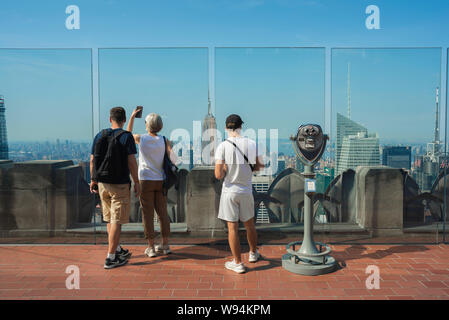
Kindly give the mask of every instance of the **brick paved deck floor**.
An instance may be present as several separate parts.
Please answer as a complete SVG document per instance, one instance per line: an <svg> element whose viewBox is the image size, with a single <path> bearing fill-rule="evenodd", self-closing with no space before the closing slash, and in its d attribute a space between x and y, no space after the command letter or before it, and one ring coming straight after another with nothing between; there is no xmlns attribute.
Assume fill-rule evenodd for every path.
<svg viewBox="0 0 449 320"><path fill-rule="evenodd" d="M313 277L293 274L281 268L281 257L285 250L285 246L275 245L260 246L260 251L264 259L255 264L246 263L249 272L240 275L224 269L223 263L231 257L228 247L218 245L172 246L173 254L150 259L143 254L145 246L128 246L134 254L126 266L110 270L103 269L106 247L102 245L73 245L35 246L5 245L0 247L0 300L9 299L225 299L364 299L439 299L449 300L449 245L412 246L380 245L334 245L332 254L340 263L341 269L331 274ZM380 270L380 289L367 290L365 285L366 277L365 270L368 265L377 265ZM77 265L80 270L80 290L67 290L65 283L68 275L65 271L68 265ZM248 258L246 249L243 257L245 262Z"/></svg>

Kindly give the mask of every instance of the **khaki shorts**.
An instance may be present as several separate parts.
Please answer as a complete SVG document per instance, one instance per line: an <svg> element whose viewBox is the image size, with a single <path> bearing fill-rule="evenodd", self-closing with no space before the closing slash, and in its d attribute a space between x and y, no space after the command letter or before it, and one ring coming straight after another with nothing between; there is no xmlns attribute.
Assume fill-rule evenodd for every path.
<svg viewBox="0 0 449 320"><path fill-rule="evenodd" d="M130 184L116 184L98 183L98 190L102 205L103 220L109 223L125 224L129 223L130 209L131 208L130 201Z"/></svg>

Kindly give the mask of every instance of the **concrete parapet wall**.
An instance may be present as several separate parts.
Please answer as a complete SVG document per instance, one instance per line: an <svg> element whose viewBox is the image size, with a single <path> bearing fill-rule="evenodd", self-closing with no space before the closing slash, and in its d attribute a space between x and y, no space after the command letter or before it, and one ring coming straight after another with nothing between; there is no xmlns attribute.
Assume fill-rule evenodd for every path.
<svg viewBox="0 0 449 320"><path fill-rule="evenodd" d="M356 205L357 209L356 217L356 221L360 226L378 233L387 233L402 232L403 222L403 178L400 169L384 167L358 167L356 170L356 180L357 194Z"/></svg>
<svg viewBox="0 0 449 320"><path fill-rule="evenodd" d="M0 167L0 230L4 231L17 230L33 230L51 233L56 230L65 230L78 222L90 222L94 209L94 196L90 194L87 183L83 180L81 167L74 165L72 161L28 161L30 162L15 163L8 168Z"/></svg>
<svg viewBox="0 0 449 320"><path fill-rule="evenodd" d="M225 231L225 223L221 220L217 218L218 214L220 195L218 181L214 179L214 167L194 167L187 176L186 197L186 219L188 231L192 232L213 231Z"/></svg>
<svg viewBox="0 0 449 320"><path fill-rule="evenodd" d="M75 227L80 223L90 223L94 212L95 198L89 191L88 184L83 180L82 169L71 161L34 161L19 163L8 161L0 161L0 233L7 235L17 231L27 232L40 231L51 235ZM399 169L380 166L369 167L365 166L346 172L329 188L323 201L324 206L331 214L331 223L356 223L364 230L373 234L402 234L404 215L404 173ZM186 223L187 230L192 234L198 234L214 236L227 230L225 223L217 218L221 192L221 181L214 179L214 167L195 167L190 172L182 171L178 189L171 189L168 196L168 206L171 222ZM299 173L291 171L283 175L273 183L266 198L269 210L275 209L278 201L285 209L300 208L303 182ZM301 221L300 211L290 212L291 218L287 219L281 209L276 218L279 222L296 225ZM131 219L138 220L139 199L134 199L135 212Z"/></svg>
<svg viewBox="0 0 449 320"><path fill-rule="evenodd" d="M11 160L0 160L0 170L1 168L5 169L13 167L14 164L13 163Z"/></svg>

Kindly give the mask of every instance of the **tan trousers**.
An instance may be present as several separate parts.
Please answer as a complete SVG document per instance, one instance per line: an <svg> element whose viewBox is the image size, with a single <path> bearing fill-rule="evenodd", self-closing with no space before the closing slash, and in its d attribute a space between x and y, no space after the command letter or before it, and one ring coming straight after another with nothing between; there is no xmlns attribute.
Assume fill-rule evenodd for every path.
<svg viewBox="0 0 449 320"><path fill-rule="evenodd" d="M162 237L168 237L170 233L170 223L167 210L167 197L163 195L162 185L164 181L140 180L141 192L140 201L142 208L142 216L145 238L148 239L155 239L154 224L154 211L156 210L159 220Z"/></svg>

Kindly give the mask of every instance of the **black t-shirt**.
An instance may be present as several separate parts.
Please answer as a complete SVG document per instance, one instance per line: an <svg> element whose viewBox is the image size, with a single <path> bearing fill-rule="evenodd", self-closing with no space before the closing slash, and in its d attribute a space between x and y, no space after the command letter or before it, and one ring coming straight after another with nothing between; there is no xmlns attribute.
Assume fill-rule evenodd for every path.
<svg viewBox="0 0 449 320"><path fill-rule="evenodd" d="M120 135L119 140L119 141L125 148L127 155L136 154L137 154L136 144L135 143L133 135L129 131L125 131L124 133ZM122 178L119 183L121 184L130 183L131 181L129 176L130 172L129 173L129 168L127 167L126 173ZM95 145L98 140L102 135L102 131L101 131L95 136L92 147L91 152L92 156L94 154L95 146ZM116 132L118 130L123 130L121 129L117 129L107 128L108 134L112 134Z"/></svg>

